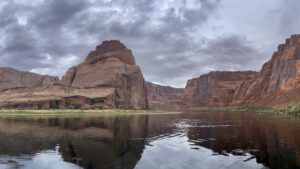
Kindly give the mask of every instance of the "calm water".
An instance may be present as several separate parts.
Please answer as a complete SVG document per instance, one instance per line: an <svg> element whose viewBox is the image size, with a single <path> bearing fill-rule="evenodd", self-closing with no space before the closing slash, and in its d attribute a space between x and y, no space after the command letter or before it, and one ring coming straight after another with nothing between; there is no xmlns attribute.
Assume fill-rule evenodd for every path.
<svg viewBox="0 0 300 169"><path fill-rule="evenodd" d="M300 169L300 118L267 114L247 113L181 113L183 114L114 116L71 118L53 117L49 118L33 117L8 117L0 119L0 169L77 169L81 168L92 169L198 169L262 169L266 168L283 169Z"/></svg>

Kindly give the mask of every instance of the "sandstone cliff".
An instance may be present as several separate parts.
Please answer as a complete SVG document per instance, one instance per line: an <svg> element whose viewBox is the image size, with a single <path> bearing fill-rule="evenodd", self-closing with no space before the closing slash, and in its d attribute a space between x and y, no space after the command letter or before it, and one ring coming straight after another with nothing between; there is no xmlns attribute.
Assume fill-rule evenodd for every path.
<svg viewBox="0 0 300 169"><path fill-rule="evenodd" d="M0 70L0 91L15 88L32 88L42 86L48 86L59 82L59 78L57 77L48 76L44 76L37 74L29 72L19 71L15 69L6 67L1 67Z"/></svg>
<svg viewBox="0 0 300 169"><path fill-rule="evenodd" d="M187 84L184 91L184 105L189 108L194 107L220 107L227 106L231 104L237 89L244 80L250 79L254 78L257 74L257 72L247 71L241 72L243 71L233 72L221 72L215 71L217 72L211 72L208 74L203 75L198 78L188 80Z"/></svg>
<svg viewBox="0 0 300 169"><path fill-rule="evenodd" d="M254 79L243 82L239 88L234 98L233 105L258 106L274 105L283 104L287 104L293 102L300 102L300 96L299 94L300 90L300 35L292 35L285 43L278 46L278 50L274 53L270 61L264 64L261 70L258 75Z"/></svg>
<svg viewBox="0 0 300 169"><path fill-rule="evenodd" d="M111 89L112 93L109 95L114 95L115 99L115 106L121 108L134 108L138 109L147 108L147 96L145 82L139 66L136 65L134 56L133 56L131 51L125 45L118 41L104 41L101 45L97 47L95 51L90 52L86 59L82 63L75 67L70 68L62 79L62 83L66 85L83 88L92 88Z"/></svg>
<svg viewBox="0 0 300 169"><path fill-rule="evenodd" d="M172 110L178 110L182 108L183 108L183 93L184 89L180 88L175 88L168 86L163 86L149 82L146 82L147 88L147 94L148 98L149 108L153 109Z"/></svg>
<svg viewBox="0 0 300 169"><path fill-rule="evenodd" d="M142 74L140 68L136 65L134 57L131 51L118 41L105 41L95 49L97 50L91 52L83 62L77 66L70 68L60 82L49 86L43 85L42 86L30 83L22 89L17 88L1 92L0 107L21 108L46 109L53 108L122 108L143 109L148 107L146 85ZM44 79L41 83L49 81ZM27 77L23 77L26 79L27 82Z"/></svg>

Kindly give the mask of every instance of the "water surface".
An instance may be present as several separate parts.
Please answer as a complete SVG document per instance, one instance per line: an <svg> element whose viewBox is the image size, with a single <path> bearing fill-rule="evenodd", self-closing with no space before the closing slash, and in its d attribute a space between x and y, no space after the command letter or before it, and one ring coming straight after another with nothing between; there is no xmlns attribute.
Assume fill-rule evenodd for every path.
<svg viewBox="0 0 300 169"><path fill-rule="evenodd" d="M90 116L84 117L56 117L22 116L0 117L0 169L75 169L79 168L92 169L209 169L262 169L266 168L275 169L300 169L300 117L294 117L269 114L249 113L232 113L218 112L202 113L195 113L140 115L106 115L94 117Z"/></svg>

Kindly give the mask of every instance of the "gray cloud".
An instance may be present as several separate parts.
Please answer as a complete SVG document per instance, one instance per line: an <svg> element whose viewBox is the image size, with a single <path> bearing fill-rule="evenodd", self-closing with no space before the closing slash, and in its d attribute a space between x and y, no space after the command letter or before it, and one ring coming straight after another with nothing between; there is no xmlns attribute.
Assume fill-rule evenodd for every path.
<svg viewBox="0 0 300 169"><path fill-rule="evenodd" d="M249 30L243 30L239 33L232 33L227 25L223 24L224 16L231 16L225 11L240 11L236 9L230 9L222 12L221 8L227 8L223 1L217 0L189 0L167 1L131 0L107 0L103 1L87 0L38 0L33 2L26 0L2 0L0 4L0 50L0 66L11 66L19 69L61 76L71 66L78 63L103 40L112 39L119 39L131 48L147 80L169 85L184 86L187 79L194 77L212 70L240 70L251 69L258 70L261 64L268 58L265 46L271 46L272 39L266 44L262 43L257 39L250 38ZM299 4L294 0L290 0L284 9L278 8L278 23L289 25L289 29L275 37L280 38L285 34L295 30L297 24L290 23L285 19L300 12L288 10L296 8L292 4ZM259 33L266 31L266 26ZM237 26L242 21L236 21ZM283 29L278 26L278 30ZM234 21L225 21L229 23Z"/></svg>
<svg viewBox="0 0 300 169"><path fill-rule="evenodd" d="M278 32L284 35L288 35L292 33L299 33L300 27L299 11L300 5L300 1L296 0L282 0L281 3L281 8L276 11L278 16Z"/></svg>
<svg viewBox="0 0 300 169"><path fill-rule="evenodd" d="M243 70L251 68L258 69L261 67L261 63L265 61L261 59L262 54L259 49L255 47L254 43L247 40L245 36L232 35L226 36L220 37L210 41L207 44L204 48L200 49L200 53L208 58L203 61L212 67L212 69L229 70Z"/></svg>

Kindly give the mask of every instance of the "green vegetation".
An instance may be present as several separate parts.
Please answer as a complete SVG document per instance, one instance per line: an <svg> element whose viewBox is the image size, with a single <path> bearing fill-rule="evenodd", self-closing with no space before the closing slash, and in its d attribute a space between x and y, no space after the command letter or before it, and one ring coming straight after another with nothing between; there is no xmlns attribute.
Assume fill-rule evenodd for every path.
<svg viewBox="0 0 300 169"><path fill-rule="evenodd" d="M285 107L277 108L275 111L278 113L283 113L295 115L300 115L300 103L292 103L294 104L289 104L289 105Z"/></svg>
<svg viewBox="0 0 300 169"><path fill-rule="evenodd" d="M202 107L200 108L192 108L188 110L191 111L198 111L215 112L223 111L230 112L254 112L267 113L271 113L275 111L275 109L274 108L264 107L245 107L218 107L220 108L212 107Z"/></svg>
<svg viewBox="0 0 300 169"><path fill-rule="evenodd" d="M178 112L163 111L157 110L151 110L147 109L143 110L120 109L113 109L93 110L87 110L73 109L75 110L69 109L60 109L40 110L27 110L7 109L0 109L0 116L66 116L72 116L70 117L79 116L93 116L114 115L130 115L137 114L135 115L148 114L153 114L180 113Z"/></svg>
<svg viewBox="0 0 300 169"><path fill-rule="evenodd" d="M113 115L111 116L120 115L132 115L155 114L167 114L182 113L177 111L159 110L154 110L146 109L142 110L122 109L112 109L92 110L70 109L61 109L39 110L30 110L26 109L22 110L14 109L0 109L0 117L3 116L62 116L66 117L87 116L100 116ZM242 112L265 113L272 113L283 114L300 115L300 103L294 103L284 107L283 106L273 107L221 107L215 108L217 107L194 107L183 111L186 112L220 112L224 111L229 112Z"/></svg>
<svg viewBox="0 0 300 169"><path fill-rule="evenodd" d="M203 111L208 112L218 112L222 111L231 112L245 112L264 113L270 113L283 114L287 114L300 116L300 103L292 103L294 104L290 104L287 106L268 107L221 107L217 108L213 107L214 108L208 107L201 107L199 108L197 107L189 109L188 111L203 112Z"/></svg>

